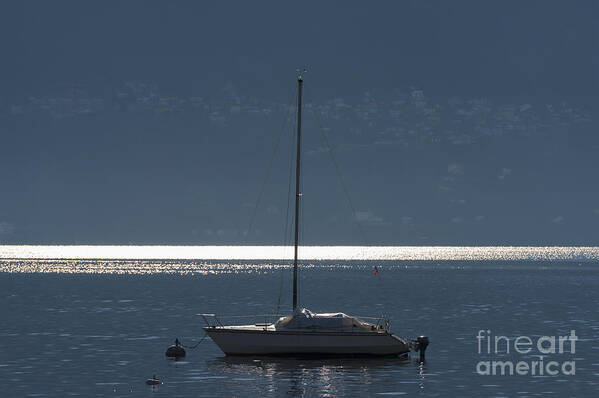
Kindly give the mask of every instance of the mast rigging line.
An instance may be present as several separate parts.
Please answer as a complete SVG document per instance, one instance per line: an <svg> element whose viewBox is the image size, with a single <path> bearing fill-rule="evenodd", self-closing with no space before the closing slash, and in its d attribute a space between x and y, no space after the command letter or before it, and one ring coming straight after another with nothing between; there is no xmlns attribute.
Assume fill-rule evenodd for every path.
<svg viewBox="0 0 599 398"><path fill-rule="evenodd" d="M368 242L366 238L366 235L361 225L357 219L357 213L354 205L344 180L341 170L337 161L334 155L333 150L330 144L323 126L318 109L314 109L312 113L316 115L322 140L325 146L326 151L329 155L330 159L333 164L336 174L349 205L352 212L354 222L356 225L364 245L368 245Z"/></svg>
<svg viewBox="0 0 599 398"><path fill-rule="evenodd" d="M244 242L246 245L254 224L258 209L260 204L269 179L271 174L281 141L283 133L286 129L287 124L290 118L291 109L288 106L287 112L284 118L282 126L279 133L270 158L269 162L267 166L267 171L264 179L261 186L250 220L246 236ZM292 95L296 95L293 92ZM288 101L287 103L292 102Z"/></svg>
<svg viewBox="0 0 599 398"><path fill-rule="evenodd" d="M296 133L295 129L292 129L291 138L289 144L288 169L288 186L286 200L285 226L283 238L283 247L287 247L291 239L291 230L289 227L289 217L290 209L293 169L293 150ZM281 270L279 293L277 301L276 314L278 315L280 311L283 288L284 277L283 270ZM294 110L297 106L297 90L294 93L295 100L294 104ZM294 112L293 123L295 125L297 117L297 113ZM288 111L289 112L291 108L289 106Z"/></svg>
<svg viewBox="0 0 599 398"><path fill-rule="evenodd" d="M284 237L284 247L291 241L291 231L289 228L289 214L291 206L291 195L293 175L293 160L294 144L296 137L297 131L293 128L289 145L288 168L288 179L287 200L287 204L285 220L286 220L285 226ZM293 117L293 124L295 125L297 122L297 114L298 113L294 112ZM297 90L295 96L294 108L297 108Z"/></svg>

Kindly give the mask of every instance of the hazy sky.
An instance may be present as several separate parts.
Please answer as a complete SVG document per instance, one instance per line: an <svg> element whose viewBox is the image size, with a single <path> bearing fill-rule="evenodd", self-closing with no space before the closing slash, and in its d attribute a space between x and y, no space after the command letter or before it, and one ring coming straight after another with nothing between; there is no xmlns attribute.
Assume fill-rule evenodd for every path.
<svg viewBox="0 0 599 398"><path fill-rule="evenodd" d="M181 89L190 88L190 81L197 81L199 86L244 79L251 85L285 81L291 69L304 64L314 70L318 84L331 90L352 92L357 87L383 87L389 84L413 84L443 92L509 95L595 95L599 76L598 27L596 21L599 5L594 1L418 1L247 2L145 1L3 1L0 9L2 56L2 92L23 95L61 79L93 81L100 84L123 79L148 79Z"/></svg>
<svg viewBox="0 0 599 398"><path fill-rule="evenodd" d="M190 117L155 118L141 114L103 114L60 120L11 115L12 105L24 103L30 97L51 98L64 83L82 86L91 97L108 98L127 81L148 82L159 86L162 94L181 97L222 95L222 87L231 81L241 92L257 98L285 102L293 90L295 67L309 67L306 88L309 101L317 90L319 98L360 97L367 91L393 93L393 89L416 87L433 97L485 98L502 102L546 104L574 101L589 112L596 112L599 77L599 4L595 1L417 1L267 1L1 1L0 6L0 112L6 115L0 119L0 243L241 243L267 164L278 119L265 124L239 125L213 131ZM378 147L339 155L341 165L358 183L348 183L371 243L409 244L590 244L599 221L599 196L592 178L598 170L595 127L567 127L546 132L550 138L524 144L520 139L474 147L432 146L415 150ZM322 159L307 162L306 185L315 180L313 193L336 199L329 202L306 198L306 241L313 243L364 243L352 224L336 213L344 196L317 167L331 167ZM258 216L270 218L252 242L279 244L286 204L277 202L272 193ZM362 134L374 136L380 132L373 127ZM456 184L448 192L447 178ZM288 190L284 180L278 190ZM344 131L331 133L343 138Z"/></svg>

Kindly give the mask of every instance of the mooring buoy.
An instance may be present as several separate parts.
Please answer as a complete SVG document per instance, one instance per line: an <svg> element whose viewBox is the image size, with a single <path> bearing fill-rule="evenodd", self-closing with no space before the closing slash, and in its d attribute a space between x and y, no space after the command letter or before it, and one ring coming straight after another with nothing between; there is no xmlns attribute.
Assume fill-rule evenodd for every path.
<svg viewBox="0 0 599 398"><path fill-rule="evenodd" d="M165 353L165 356L171 358L181 358L185 357L186 353L185 349L181 346L181 344L178 339L175 340L175 344L168 347Z"/></svg>

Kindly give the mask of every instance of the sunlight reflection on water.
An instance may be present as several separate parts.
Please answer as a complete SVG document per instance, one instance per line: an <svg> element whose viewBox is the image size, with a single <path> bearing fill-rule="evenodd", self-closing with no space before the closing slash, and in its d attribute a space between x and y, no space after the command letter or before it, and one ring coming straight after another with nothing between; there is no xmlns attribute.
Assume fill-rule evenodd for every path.
<svg viewBox="0 0 599 398"><path fill-rule="evenodd" d="M298 249L303 260L447 260L533 260L582 261L599 259L599 247L579 247L483 246L479 247L469 246L303 246ZM0 258L10 259L90 259L131 260L135 259L192 260L283 260L292 258L293 250L292 246L143 246L77 245L5 245L0 247Z"/></svg>
<svg viewBox="0 0 599 398"><path fill-rule="evenodd" d="M100 273L123 274L196 274L259 273L287 267L292 254L292 247L274 246L0 246L0 272L19 273L80 273L91 274ZM496 261L593 262L599 261L599 247L399 247L365 246L308 246L300 248L300 258L304 261L314 261L316 264L302 264L302 268L319 267L322 260L355 261ZM338 268L351 266L346 263L334 265Z"/></svg>

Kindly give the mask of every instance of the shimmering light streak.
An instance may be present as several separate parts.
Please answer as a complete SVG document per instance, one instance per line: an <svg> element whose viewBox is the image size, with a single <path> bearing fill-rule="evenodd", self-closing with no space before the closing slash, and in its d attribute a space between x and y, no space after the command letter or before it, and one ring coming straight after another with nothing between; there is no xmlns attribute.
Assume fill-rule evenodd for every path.
<svg viewBox="0 0 599 398"><path fill-rule="evenodd" d="M292 247L270 246L0 246L0 272L17 273L79 273L134 274L196 274L200 275L268 272L289 266L289 261L292 257ZM599 247L420 247L309 246L299 248L303 268L326 266L318 260L334 261L341 261L334 267L371 267L367 261L408 261L413 266L420 261L517 261L572 262L588 263L599 262Z"/></svg>
<svg viewBox="0 0 599 398"><path fill-rule="evenodd" d="M426 260L430 261L465 260L481 261L485 260L534 261L594 261L599 259L599 247L570 247L496 246L492 247L446 246L301 246L300 257L305 260ZM129 260L149 259L156 260L286 260L292 258L292 247L284 246L115 246L85 245L57 246L48 245L42 246L24 245L20 246L0 245L0 258L7 259L84 259Z"/></svg>

